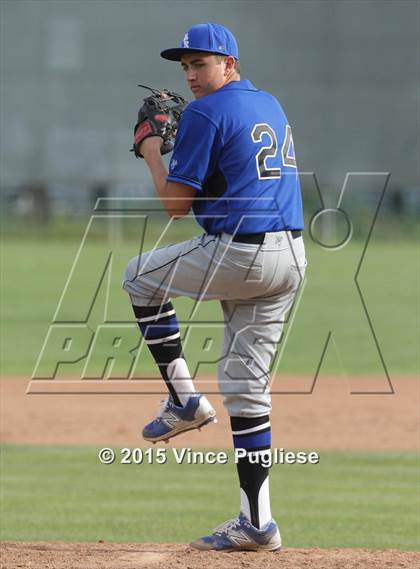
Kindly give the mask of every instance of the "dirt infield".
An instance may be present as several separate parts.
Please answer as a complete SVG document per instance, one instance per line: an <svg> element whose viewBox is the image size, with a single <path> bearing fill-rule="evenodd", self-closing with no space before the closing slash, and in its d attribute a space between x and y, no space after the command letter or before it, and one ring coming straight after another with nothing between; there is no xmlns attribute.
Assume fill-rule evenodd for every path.
<svg viewBox="0 0 420 569"><path fill-rule="evenodd" d="M198 552L182 544L133 544L37 542L2 542L0 569L39 569L140 569L144 568L197 569L204 567L238 569L271 569L278 568L297 569L412 568L420 566L420 553L391 550L377 551L357 549L285 549L278 553L236 553L230 554ZM273 442L275 446L292 449L314 449L418 450L419 398L419 383L413 378L393 379L395 394L381 395L370 394L352 395L346 382L331 378L324 378L318 382L313 393L309 395L274 395L272 419ZM96 445L147 446L139 435L142 425L154 415L157 403L163 397L155 394L131 395L41 395L37 394L25 395L29 379L3 379L0 385L1 417L1 439L3 443ZM194 432L174 440L173 446L228 448L232 445L228 418L219 395L212 395L211 399L217 409L219 421L200 432Z"/></svg>
<svg viewBox="0 0 420 569"><path fill-rule="evenodd" d="M1 545L1 569L19 568L78 569L201 569L206 566L215 569L272 569L276 568L299 569L352 569L417 568L420 563L420 552L403 552L394 550L334 549L329 550L313 549L292 549L288 548L276 553L263 553L241 552L231 553L199 552L183 545L167 544L147 544L69 543L47 543L43 542L27 543L6 542Z"/></svg>
<svg viewBox="0 0 420 569"><path fill-rule="evenodd" d="M348 383L332 378L323 378L318 381L312 394L285 394L273 395L273 410L271 418L273 439L273 446L294 449L314 449L418 450L419 398L419 382L414 378L393 378L394 394L376 395L372 393L359 395L351 394ZM1 419L1 441L8 443L75 445L94 445L105 444L127 446L147 446L140 436L142 426L153 417L164 394L104 395L69 394L43 395L35 394L25 395L29 379L3 379L0 383ZM208 427L200 433L195 431L174 440L173 446L187 445L193 447L230 448L232 443L227 413L224 409L220 395L210 395L218 414L218 423ZM144 391L156 391L162 384L144 384ZM298 384L298 378L290 378L289 384Z"/></svg>

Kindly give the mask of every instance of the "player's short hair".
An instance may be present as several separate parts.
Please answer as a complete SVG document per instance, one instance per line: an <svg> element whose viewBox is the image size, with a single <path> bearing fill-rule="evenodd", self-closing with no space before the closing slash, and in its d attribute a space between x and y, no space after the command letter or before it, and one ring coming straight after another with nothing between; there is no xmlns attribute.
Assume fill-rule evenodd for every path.
<svg viewBox="0 0 420 569"><path fill-rule="evenodd" d="M236 59L235 60L235 70L239 75L240 73L240 61ZM221 61L227 57L227 56L215 54L216 61L219 63L221 63Z"/></svg>

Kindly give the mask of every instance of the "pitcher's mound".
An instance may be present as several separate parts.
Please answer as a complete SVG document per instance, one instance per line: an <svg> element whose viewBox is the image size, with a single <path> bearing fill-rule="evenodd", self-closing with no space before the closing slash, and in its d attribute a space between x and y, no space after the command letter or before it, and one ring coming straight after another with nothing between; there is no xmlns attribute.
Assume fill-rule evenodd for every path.
<svg viewBox="0 0 420 569"><path fill-rule="evenodd" d="M175 569L202 569L207 566L216 569L277 569L282 567L289 569L354 569L358 568L382 569L386 567L411 568L420 567L420 552L407 552L396 550L337 549L294 549L288 548L276 553L265 553L242 552L232 553L200 552L182 544L155 544L151 543L135 544L94 543L42 542L2 542L1 547L1 569L21 568L20 569L44 567L50 569L140 569L144 568Z"/></svg>

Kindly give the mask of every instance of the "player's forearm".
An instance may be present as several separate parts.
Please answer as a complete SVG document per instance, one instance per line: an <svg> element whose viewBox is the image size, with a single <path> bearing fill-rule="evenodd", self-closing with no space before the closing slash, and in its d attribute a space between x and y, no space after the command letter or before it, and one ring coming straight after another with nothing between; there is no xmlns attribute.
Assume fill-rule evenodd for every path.
<svg viewBox="0 0 420 569"><path fill-rule="evenodd" d="M161 157L160 153L155 152L151 153L148 153L144 155L145 160L149 168L152 177L156 192L164 205L165 196L166 178L168 174L164 163Z"/></svg>
<svg viewBox="0 0 420 569"><path fill-rule="evenodd" d="M168 194L168 190L167 177L168 173L160 154L161 153L152 152L143 155L151 173L156 192L158 195L163 206L170 217L179 217L180 211L177 212L177 204L179 208L179 203L169 195Z"/></svg>

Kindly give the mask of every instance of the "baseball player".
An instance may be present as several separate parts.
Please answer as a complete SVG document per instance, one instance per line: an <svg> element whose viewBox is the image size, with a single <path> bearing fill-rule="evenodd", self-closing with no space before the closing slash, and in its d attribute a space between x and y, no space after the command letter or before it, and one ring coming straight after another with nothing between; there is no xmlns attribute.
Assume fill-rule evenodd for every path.
<svg viewBox="0 0 420 569"><path fill-rule="evenodd" d="M168 387L169 395L156 418L143 428L143 436L148 442L166 440L185 431L198 428L215 420L215 411L207 399L196 390L183 354L179 329L172 297L186 296L196 300L219 299L223 311L225 328L217 380L230 418L234 448L247 450L237 464L240 488L240 514L190 545L201 550L278 550L281 546L280 532L270 510L268 469L259 458L271 449L269 368L282 332L282 324L303 278L306 264L302 234L303 224L302 203L291 129L280 104L273 96L256 88L251 82L240 77L238 46L232 33L223 26L211 22L192 26L185 34L179 48L163 50L161 57L179 62L195 99L182 111L168 173L160 154L168 141L156 125L163 117L145 119L136 129L134 146L136 154L143 157L151 173L156 191L170 217L184 217L191 208L204 233L184 242L153 250L132 259L126 269L123 286L129 295L139 327Z"/></svg>

